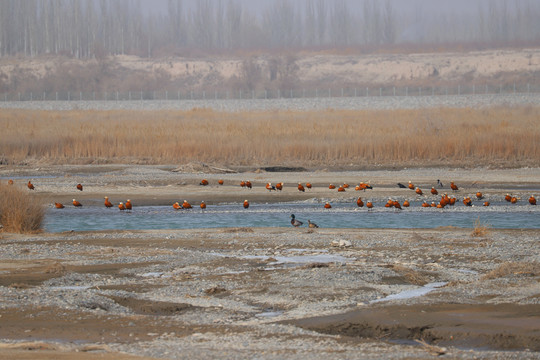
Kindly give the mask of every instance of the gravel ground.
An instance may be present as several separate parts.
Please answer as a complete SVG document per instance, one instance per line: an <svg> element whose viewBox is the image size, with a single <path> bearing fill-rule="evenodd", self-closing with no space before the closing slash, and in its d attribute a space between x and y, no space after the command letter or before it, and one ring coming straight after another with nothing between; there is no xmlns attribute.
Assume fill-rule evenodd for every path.
<svg viewBox="0 0 540 360"><path fill-rule="evenodd" d="M219 111L235 112L240 111L287 110L309 110L342 109L356 110L373 109L389 110L394 109L411 109L441 107L464 108L470 107L477 108L495 106L509 106L538 105L540 101L540 94L531 93L529 94L498 94L476 95L420 96L386 96L354 97L274 99L218 100L203 100L131 101L42 101L0 102L0 108L5 108L41 110L180 110L191 110L195 108L209 108Z"/></svg>
<svg viewBox="0 0 540 360"><path fill-rule="evenodd" d="M297 320L370 308L372 312L398 307L397 313L415 305L426 306L456 304L479 305L515 304L539 310L540 257L536 251L540 238L535 231L491 231L483 237L472 237L470 230L454 229L421 230L245 229L219 229L213 230L156 231L47 234L29 236L4 234L1 241L0 270L1 325L0 336L7 345L21 340L42 342L65 347L64 351L76 351L82 344L106 345L109 352L119 352L158 358L266 358L318 359L323 357L364 359L377 357L389 359L432 358L428 348L414 344L410 335L387 335L380 338L366 338L316 331L294 324ZM479 349L468 349L470 342L457 340L462 333L469 339L476 338L465 320L452 329L453 338L440 336L434 343L451 358L538 358L538 328L529 334L510 328L500 329ZM406 291L419 290L431 283L438 283L428 294L390 298ZM510 337L525 342L516 349L501 340ZM510 271L492 272L505 264L514 264ZM435 330L424 324L427 330L417 337L429 337ZM526 330L528 325L519 317L515 321ZM351 246L332 246L338 240ZM486 321L490 332L494 316ZM382 327L384 323L365 326ZM47 326L40 324L46 318Z"/></svg>

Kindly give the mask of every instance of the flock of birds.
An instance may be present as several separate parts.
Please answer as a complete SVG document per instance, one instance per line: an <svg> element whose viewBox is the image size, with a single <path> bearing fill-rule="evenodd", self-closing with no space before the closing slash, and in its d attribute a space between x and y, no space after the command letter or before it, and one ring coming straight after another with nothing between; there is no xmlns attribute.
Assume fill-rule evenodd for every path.
<svg viewBox="0 0 540 360"><path fill-rule="evenodd" d="M438 202L433 201L429 203L425 200L423 200L421 207L428 207L443 208L447 206L453 206L457 201L455 196L450 196L444 192ZM388 208L402 209L410 206L410 201L404 200L402 204L396 199L389 198L384 206ZM396 183L399 188L409 189L414 191L417 196L424 196L424 191L420 188L409 181L407 185L400 183ZM282 182L274 185L268 181L264 187L269 191L282 191L284 186ZM117 206L120 211L132 211L132 201L128 199L125 203L121 201ZM172 205L175 210L188 209L192 209L192 205L185 199L182 204L176 202ZM365 205L369 210L375 207L371 200L364 202L360 196L356 201L357 206L361 208ZM355 191L364 191L374 188L368 183L361 182L355 186ZM343 192L350 187L345 183L338 186L331 184L327 187L331 190L337 189L338 192ZM304 184L298 183L297 187L298 191L303 192L312 189L312 184L308 182ZM519 201L518 197L506 193L505 200L510 203L515 204ZM295 227L303 226L302 222L295 218L295 214L291 214L291 224ZM464 196L462 201L465 206L473 206L471 196ZM243 188L251 189L254 185L249 181L241 181L239 185ZM105 195L104 207L110 208L114 206ZM449 188L454 192L459 191L459 187L452 181ZM440 193L435 187L431 187L430 192L431 196L436 196ZM536 205L536 199L534 195L531 195L528 200L530 205ZM484 196L479 190L475 195L477 200L483 200ZM202 179L199 185L204 186L208 186L210 182L206 179ZM81 203L74 198L72 204L76 207L82 207ZM308 220L308 226L311 228L318 228L316 224ZM27 186L31 191L36 188L29 180ZM243 208L248 209L250 205L247 199L243 203ZM325 202L324 206L325 210L333 207L329 202ZM64 208L63 204L55 202L55 207L59 209ZM76 186L76 190L83 191L83 185L79 183ZM440 180L436 180L438 188L443 188L444 186ZM206 204L204 200L200 204L200 209L206 209ZM490 202L485 200L482 206L489 206ZM224 185L224 180L220 179L217 184ZM8 180L8 185L13 185L13 180Z"/></svg>

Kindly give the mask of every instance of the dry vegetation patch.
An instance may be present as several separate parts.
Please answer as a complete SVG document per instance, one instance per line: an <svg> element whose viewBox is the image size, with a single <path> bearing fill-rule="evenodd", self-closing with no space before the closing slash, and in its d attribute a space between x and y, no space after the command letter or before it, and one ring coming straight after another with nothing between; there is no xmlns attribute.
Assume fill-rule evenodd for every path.
<svg viewBox="0 0 540 360"><path fill-rule="evenodd" d="M8 232L19 233L34 233L40 231L42 227L42 223L45 215L45 208L41 200L30 194L26 191L14 185L4 185L0 184L0 220L1 230Z"/></svg>
<svg viewBox="0 0 540 360"><path fill-rule="evenodd" d="M536 276L540 275L540 263L532 262L505 262L500 265L494 269L483 276L482 279L485 280L494 279L504 277L511 275L521 275Z"/></svg>
<svg viewBox="0 0 540 360"><path fill-rule="evenodd" d="M195 109L191 111L52 111L2 110L0 141L0 154L5 154L5 162L12 164L24 163L32 159L52 163L90 163L100 161L120 163L143 162L148 164L201 162L223 166L232 165L256 165L279 164L285 166L343 166L390 165L394 166L429 165L475 165L540 166L540 128L536 126L540 113L540 107L507 107L484 109L433 109L395 110L259 111L236 113L218 112L205 109Z"/></svg>
<svg viewBox="0 0 540 360"><path fill-rule="evenodd" d="M479 217L475 220L473 231L472 229L471 236L474 237L484 237L488 235L490 229L489 225L482 222Z"/></svg>

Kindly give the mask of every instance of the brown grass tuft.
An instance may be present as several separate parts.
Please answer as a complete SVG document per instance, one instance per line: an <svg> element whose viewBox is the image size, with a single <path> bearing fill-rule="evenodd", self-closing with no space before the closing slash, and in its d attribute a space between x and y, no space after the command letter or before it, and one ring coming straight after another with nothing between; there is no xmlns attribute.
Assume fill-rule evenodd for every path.
<svg viewBox="0 0 540 360"><path fill-rule="evenodd" d="M45 209L42 202L32 195L16 186L4 185L0 184L0 224L3 226L2 231L16 233L34 233L40 231L42 227L42 223L45 215Z"/></svg>
<svg viewBox="0 0 540 360"><path fill-rule="evenodd" d="M427 284L429 282L427 277L415 270L398 264L394 264L391 269L402 276L411 284L422 286Z"/></svg>
<svg viewBox="0 0 540 360"><path fill-rule="evenodd" d="M44 269L44 272L48 274L64 274L66 271L66 266L59 262L54 262L56 263L51 264Z"/></svg>
<svg viewBox="0 0 540 360"><path fill-rule="evenodd" d="M540 263L532 262L504 262L496 268L486 274L482 278L483 280L494 279L504 277L510 275L523 275L536 276L540 275Z"/></svg>
<svg viewBox="0 0 540 360"><path fill-rule="evenodd" d="M482 223L479 217L475 220L475 222L474 227L471 233L472 238L473 237L484 237L488 235L489 233L489 225L487 224Z"/></svg>

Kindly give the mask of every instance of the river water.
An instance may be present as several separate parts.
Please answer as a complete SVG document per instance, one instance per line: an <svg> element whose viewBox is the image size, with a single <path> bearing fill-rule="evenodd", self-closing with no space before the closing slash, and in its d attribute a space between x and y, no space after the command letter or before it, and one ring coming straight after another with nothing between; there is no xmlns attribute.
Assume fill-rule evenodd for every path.
<svg viewBox="0 0 540 360"><path fill-rule="evenodd" d="M308 218L322 228L431 228L449 226L473 228L478 219L482 224L492 228L509 229L540 229L540 207L524 204L513 205L506 203L499 203L486 207L480 206L466 207L462 204L442 209L430 208L422 208L419 203L412 203L411 207L401 210L379 206L369 211L365 208L359 208L354 204L334 204L333 209L324 209L321 203L305 202L253 204L246 210L239 204L208 205L206 209L175 210L172 206L135 206L131 212L121 211L114 207L108 209L102 206L89 206L78 208L68 206L63 209L48 209L45 219L45 229L49 232L106 230L181 229L215 228L222 227L291 227L290 215L295 214L296 218L304 223L303 227L307 226Z"/></svg>

